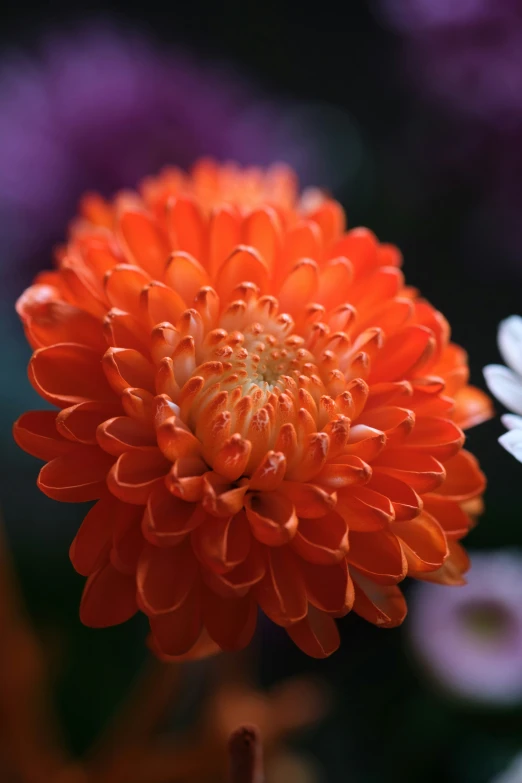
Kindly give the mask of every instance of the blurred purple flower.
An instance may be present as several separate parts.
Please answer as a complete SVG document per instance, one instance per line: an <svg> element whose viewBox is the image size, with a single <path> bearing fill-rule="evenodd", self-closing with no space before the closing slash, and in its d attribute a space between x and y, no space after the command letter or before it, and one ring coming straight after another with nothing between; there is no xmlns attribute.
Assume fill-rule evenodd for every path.
<svg viewBox="0 0 522 783"><path fill-rule="evenodd" d="M451 182L459 181L471 188L477 200L476 213L471 218L470 235L482 235L493 227L496 250L503 244L508 251L516 247L517 257L521 237L520 214L522 200L522 0L374 0L381 20L401 35L403 63L406 78L421 100L429 103L440 112L428 129L414 134L423 162L429 165L435 161L438 173Z"/></svg>
<svg viewBox="0 0 522 783"><path fill-rule="evenodd" d="M235 71L217 63L202 63L184 52L169 52L135 31L119 29L108 23L91 23L68 34L63 31L49 35L42 42L38 56L32 59L14 51L0 63L0 221L3 236L2 271L12 287L14 275L21 274L21 282L28 282L43 254L48 255L51 243L62 237L67 220L75 214L77 200L85 190L92 189L108 194L120 188L135 185L139 179L168 163L185 167L201 156L210 155L218 159L233 159L242 164L267 164L280 159L292 165L304 180L319 155L305 129L297 127L291 105L280 106L252 92L252 87Z"/></svg>
<svg viewBox="0 0 522 783"><path fill-rule="evenodd" d="M522 702L522 554L508 551L476 553L472 558L472 568L468 575L468 585L448 591L436 585L426 583L417 586L411 604L409 630L414 649L427 669L445 689L462 698L493 705L508 706Z"/></svg>
<svg viewBox="0 0 522 783"><path fill-rule="evenodd" d="M517 0L408 0L398 3L394 0L380 0L384 18L403 35L409 72L422 92L431 94L460 114L466 114L479 117L489 125L503 129L520 125L522 121L522 2Z"/></svg>

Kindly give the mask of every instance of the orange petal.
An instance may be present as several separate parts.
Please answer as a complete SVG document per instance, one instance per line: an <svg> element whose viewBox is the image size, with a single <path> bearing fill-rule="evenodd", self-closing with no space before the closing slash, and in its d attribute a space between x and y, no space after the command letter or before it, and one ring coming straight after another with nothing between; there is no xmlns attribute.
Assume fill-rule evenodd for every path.
<svg viewBox="0 0 522 783"><path fill-rule="evenodd" d="M433 335L430 329L419 325L413 325L405 327L390 337L379 355L374 360L369 380L373 383L399 380L412 377L427 360L431 355L435 344Z"/></svg>
<svg viewBox="0 0 522 783"><path fill-rule="evenodd" d="M283 453L269 450L249 480L249 489L267 492L277 489L283 480L286 470L286 458Z"/></svg>
<svg viewBox="0 0 522 783"><path fill-rule="evenodd" d="M213 278L225 261L231 254L236 246L240 244L241 226L241 219L238 210L226 204L216 207L211 216L209 226L209 270Z"/></svg>
<svg viewBox="0 0 522 783"><path fill-rule="evenodd" d="M253 282L264 294L269 288L269 277L268 270L262 258L254 248L245 246L239 245L224 262L217 277L217 292L223 301L228 301L235 288L243 282Z"/></svg>
<svg viewBox="0 0 522 783"><path fill-rule="evenodd" d="M338 498L336 510L343 518L348 525L349 530L367 533L380 530L395 518L395 513L390 500L384 495L365 486L359 485L343 489L338 492Z"/></svg>
<svg viewBox="0 0 522 783"><path fill-rule="evenodd" d="M57 412L45 410L43 411L29 411L20 416L13 426L13 435L16 442L22 449L37 458L47 461L59 456L65 454L73 448L73 444L62 436L57 429L56 424Z"/></svg>
<svg viewBox="0 0 522 783"><path fill-rule="evenodd" d="M433 417L418 417L414 428L405 445L418 450L424 450L437 459L444 461L453 456L460 450L464 440L464 435L459 427L450 420Z"/></svg>
<svg viewBox="0 0 522 783"><path fill-rule="evenodd" d="M82 256L87 267L94 271L95 275L100 279L111 269L121 261L122 257L115 247L112 234L108 232L98 235L90 234L88 231L84 242L80 241ZM113 225L113 219L111 215L110 224L105 226L112 231ZM107 205L111 213L113 208Z"/></svg>
<svg viewBox="0 0 522 783"><path fill-rule="evenodd" d="M149 616L156 616L172 612L180 607L186 600L195 583L198 572L198 565L193 555L189 542L184 542L178 546L165 548L146 545L140 556L136 575L137 597L141 610Z"/></svg>
<svg viewBox="0 0 522 783"><path fill-rule="evenodd" d="M178 497L188 502L195 502L201 500L203 496L204 484L203 475L208 469L207 465L198 457L183 457L176 460L165 480L169 491Z"/></svg>
<svg viewBox="0 0 522 783"><path fill-rule="evenodd" d="M156 546L163 546L170 547L179 543L194 529L202 522L206 515L195 504L186 502L171 494L162 481L154 487L149 496L142 522L142 533L148 541Z"/></svg>
<svg viewBox="0 0 522 783"><path fill-rule="evenodd" d="M242 438L238 433L234 433L219 449L213 458L212 463L213 470L228 481L237 481L244 473L250 457L252 448L251 442Z"/></svg>
<svg viewBox="0 0 522 783"><path fill-rule="evenodd" d="M107 478L107 483L112 493L122 501L138 505L145 505L154 486L164 478L170 466L169 462L164 458L159 449L151 448L147 450L134 450L123 453L114 464Z"/></svg>
<svg viewBox="0 0 522 783"><path fill-rule="evenodd" d="M247 490L247 485L235 487L213 472L206 472L203 477L203 493L202 504L204 509L210 514L214 516L225 517L230 517L239 512L243 508L245 495Z"/></svg>
<svg viewBox="0 0 522 783"><path fill-rule="evenodd" d="M412 488L407 483L376 469L369 484L369 488L389 498L392 504L396 521L402 521L414 519L419 514L422 509L423 504L422 500Z"/></svg>
<svg viewBox="0 0 522 783"><path fill-rule="evenodd" d="M344 229L345 225L345 217L344 212L340 204L331 199L327 199L312 213L308 215L309 220L313 221L318 224L321 230L323 239L324 246L327 247L337 239Z"/></svg>
<svg viewBox="0 0 522 783"><path fill-rule="evenodd" d="M112 538L112 548L110 554L110 560L113 566L120 572L132 575L136 574L139 557L146 543L141 530L142 508L128 504L124 504L119 510L115 520Z"/></svg>
<svg viewBox="0 0 522 783"><path fill-rule="evenodd" d="M186 303L187 308L192 306L195 298L202 287L209 286L211 282L206 270L193 256L185 252L177 252L172 254L168 264L165 277L165 281Z"/></svg>
<svg viewBox="0 0 522 783"><path fill-rule="evenodd" d="M354 590L352 581L350 577L346 561L344 559L337 564L319 565L306 562L301 563L301 569L304 576L308 601L319 610L340 617L345 615L351 610L354 599Z"/></svg>
<svg viewBox="0 0 522 783"><path fill-rule="evenodd" d="M388 302L403 293L404 278L401 271L392 267L381 267L373 272L369 278L361 279L353 285L350 294L350 301L356 308L362 322L373 322L373 315L378 315ZM358 274L356 269L356 281Z"/></svg>
<svg viewBox="0 0 522 783"><path fill-rule="evenodd" d="M92 445L97 443L96 433L99 425L119 412L119 405L99 402L83 402L60 411L56 419L56 428L62 435L70 441Z"/></svg>
<svg viewBox="0 0 522 783"><path fill-rule="evenodd" d="M245 560L226 573L217 573L209 570L203 573L204 581L215 593L225 598L246 595L252 586L258 583L263 577L266 571L266 559L263 554L263 548L256 541L252 540L249 552Z"/></svg>
<svg viewBox="0 0 522 783"><path fill-rule="evenodd" d="M392 628L402 624L407 612L407 604L399 587L376 584L362 575L351 570L354 583L355 595L353 610L366 620L380 627Z"/></svg>
<svg viewBox="0 0 522 783"><path fill-rule="evenodd" d="M306 518L312 518L321 517L328 513L335 507L336 501L336 492L327 491L318 486L310 484L304 484L297 482L283 481L279 491L283 493L292 502L299 517Z"/></svg>
<svg viewBox="0 0 522 783"><path fill-rule="evenodd" d="M155 644L163 656L181 656L186 654L194 647L200 636L202 628L200 589L196 585L181 605L172 612L151 617L149 620Z"/></svg>
<svg viewBox="0 0 522 783"><path fill-rule="evenodd" d="M153 217L145 212L135 210L123 209L117 218L118 230L121 245L128 258L130 264L134 264L144 269L154 278L161 280L163 275L170 250L169 244Z"/></svg>
<svg viewBox="0 0 522 783"><path fill-rule="evenodd" d="M28 368L29 379L37 392L49 402L63 408L88 400L111 401L115 399L102 370L99 353L83 345L64 343L40 349L34 353Z"/></svg>
<svg viewBox="0 0 522 783"><path fill-rule="evenodd" d="M458 539L463 537L469 530L473 522L458 502L435 494L428 494L423 496L424 506L425 510L436 519L448 537Z"/></svg>
<svg viewBox="0 0 522 783"><path fill-rule="evenodd" d="M414 308L411 300L401 297L396 297L383 303L377 310L372 312L370 317L358 322L358 327L362 330L371 327L375 327L380 328L386 336L390 336L406 325L408 321L412 318Z"/></svg>
<svg viewBox="0 0 522 783"><path fill-rule="evenodd" d="M124 416L119 416L105 421L97 428L97 439L100 446L107 452L115 456L119 456L125 452L134 449L147 449L156 445L156 440L153 428L149 425L143 422Z"/></svg>
<svg viewBox="0 0 522 783"><path fill-rule="evenodd" d="M321 231L315 222L303 220L288 228L284 235L281 263L276 266L275 273L278 280L282 280L286 275L289 269L293 268L297 262L304 258L318 258L320 255L322 243Z"/></svg>
<svg viewBox="0 0 522 783"><path fill-rule="evenodd" d="M276 211L266 206L259 209L253 210L244 221L242 229L243 236L242 240L245 245L253 247L259 252L268 269L272 270L279 253L281 242L281 226Z"/></svg>
<svg viewBox="0 0 522 783"><path fill-rule="evenodd" d="M240 513L228 518L208 516L203 522L192 534L192 538L194 549L199 560L206 566L217 573L225 573L231 570L246 559L250 550L251 542L250 530L244 513Z"/></svg>
<svg viewBox="0 0 522 783"><path fill-rule="evenodd" d="M86 193L81 199L79 208L81 213L89 222L109 228L111 228L113 223L113 210L112 205L96 193Z"/></svg>
<svg viewBox="0 0 522 783"><path fill-rule="evenodd" d="M395 447L406 439L414 427L415 421L415 415L410 409L399 407L382 407L368 411L364 411L358 421L358 425L365 425L377 430L384 432L386 436L386 443L388 447Z"/></svg>
<svg viewBox="0 0 522 783"><path fill-rule="evenodd" d="M98 499L104 491L106 478L114 459L96 446L77 446L67 453L52 460L41 469L37 482L38 486L48 497L65 502L82 502Z"/></svg>
<svg viewBox="0 0 522 783"><path fill-rule="evenodd" d="M456 408L454 416L455 421L458 426L463 429L467 429L475 426L489 419L493 416L493 409L491 399L481 390L472 386L467 386L456 393L455 398Z"/></svg>
<svg viewBox="0 0 522 783"><path fill-rule="evenodd" d="M203 599L203 622L210 636L222 650L230 651L243 649L249 644L254 634L257 622L257 605L250 594L240 597L223 598L217 595L211 590L207 589Z"/></svg>
<svg viewBox="0 0 522 783"><path fill-rule="evenodd" d="M456 501L461 502L473 498L482 493L485 487L485 477L479 467L478 462L474 456L464 449L445 463L447 474L446 479L436 493Z"/></svg>
<svg viewBox="0 0 522 783"><path fill-rule="evenodd" d="M377 253L380 264L384 266L401 266L403 260L401 251L394 245L386 243L382 243L378 246Z"/></svg>
<svg viewBox="0 0 522 783"><path fill-rule="evenodd" d="M140 297L142 289L150 282L151 278L144 270L136 266L128 265L119 265L106 274L105 280L105 292L111 306L128 313L139 319L141 318L141 312Z"/></svg>
<svg viewBox="0 0 522 783"><path fill-rule="evenodd" d="M149 357L149 336L148 332L139 320L129 313L114 307L105 316L103 327L106 342L110 347L129 348L136 350L145 356Z"/></svg>
<svg viewBox="0 0 522 783"><path fill-rule="evenodd" d="M366 425L358 424L351 428L348 441L343 451L348 455L353 455L366 462L372 464L376 458L384 448L386 444L386 437L384 433Z"/></svg>
<svg viewBox="0 0 522 783"><path fill-rule="evenodd" d="M332 617L310 606L306 617L286 629L289 636L304 653L314 658L326 658L336 651L340 644L340 639L336 624Z"/></svg>
<svg viewBox="0 0 522 783"><path fill-rule="evenodd" d="M353 531L350 535L350 550L347 556L347 561L359 571L375 582L384 585L394 584L403 579L407 571L407 563L398 540L394 534L385 530L376 532L364 533Z"/></svg>
<svg viewBox="0 0 522 783"><path fill-rule="evenodd" d="M98 501L90 510L85 517L71 545L69 554L72 564L76 571L84 576L88 576L98 570L107 562L112 540L113 527L116 516L120 511L120 506L127 507L106 490Z"/></svg>
<svg viewBox="0 0 522 783"><path fill-rule="evenodd" d="M260 607L265 614L277 624L285 627L304 618L307 612L307 601L304 580L300 570L298 560L288 547L284 546L266 550L267 568L265 575L261 581L255 586L254 590Z"/></svg>
<svg viewBox="0 0 522 783"><path fill-rule="evenodd" d="M148 321L148 325L152 328L163 322L176 323L186 309L186 303L179 293L167 286L157 281L152 281L145 286L141 291L140 296L140 305L143 316Z"/></svg>
<svg viewBox="0 0 522 783"><path fill-rule="evenodd" d="M109 348L103 357L102 364L105 375L112 388L116 393L120 394L130 387L136 387L154 393L155 389L154 382L154 373L152 364L145 359L143 355L134 350L125 348Z"/></svg>
<svg viewBox="0 0 522 783"><path fill-rule="evenodd" d="M199 456L201 452L201 443L190 431L178 425L182 423L173 416L171 416L162 423L156 430L157 442L164 455L173 462L180 457Z"/></svg>
<svg viewBox="0 0 522 783"><path fill-rule="evenodd" d="M104 316L106 307L103 301L102 286L97 284L97 281L90 275L88 270L81 268L81 264L77 263L76 259L64 258L60 264L60 281L63 294L62 298L66 299L74 304L81 309L100 319Z"/></svg>
<svg viewBox="0 0 522 783"><path fill-rule="evenodd" d="M400 540L402 548L407 560L409 570L420 571L433 571L440 567L448 555L449 551L444 531L437 521L426 512L422 512L416 519L398 522L393 525L393 532Z"/></svg>
<svg viewBox="0 0 522 783"><path fill-rule="evenodd" d="M421 571L411 571L409 575L421 580L449 586L460 586L467 583L463 575L469 570L470 562L469 558L462 546L455 541L448 541L449 555L443 564L441 568L431 572Z"/></svg>
<svg viewBox="0 0 522 783"><path fill-rule="evenodd" d="M354 456L338 457L339 463L328 463L315 478L318 484L332 490L339 490L345 487L368 482L372 474L372 470L369 465L358 457Z"/></svg>
<svg viewBox="0 0 522 783"><path fill-rule="evenodd" d="M292 542L292 548L305 560L320 565L326 565L338 562L344 558L349 549L347 524L338 513L332 512L326 516L316 519L300 519L298 530Z"/></svg>
<svg viewBox="0 0 522 783"><path fill-rule="evenodd" d="M297 529L298 521L293 504L288 497L274 490L273 492L249 493L245 499L245 507L246 515L251 527L252 533L260 542L269 546L279 546L286 543L292 539Z"/></svg>
<svg viewBox="0 0 522 783"><path fill-rule="evenodd" d="M98 351L103 351L105 341L103 336L102 325L99 319L87 312L66 302L51 300L44 304L39 304L37 308L26 308L26 321L25 325L29 335L31 344L35 347L42 347L64 342L85 344Z"/></svg>
<svg viewBox="0 0 522 783"><path fill-rule="evenodd" d="M122 574L109 563L90 576L85 586L82 597L80 609L80 620L87 626L95 628L101 628L120 624L131 618L137 612L135 581L134 577Z"/></svg>
<svg viewBox="0 0 522 783"><path fill-rule="evenodd" d="M298 262L286 278L278 294L279 306L280 312L285 312L290 314L296 321L303 317L303 309L309 302L314 300L314 296L317 292L318 286L318 272L317 265L313 260L305 258Z"/></svg>
<svg viewBox="0 0 522 783"><path fill-rule="evenodd" d="M124 411L127 415L144 422L148 422L153 420L153 414L154 398L152 394L142 389L138 389L133 387L129 387L121 394L121 401Z"/></svg>
<svg viewBox="0 0 522 783"><path fill-rule="evenodd" d="M412 387L410 381L398 381L394 382L384 382L372 385L369 391L369 396L365 408L365 412L376 408L387 407L393 403L399 405L403 408L407 408L411 407L409 403L412 396Z"/></svg>
<svg viewBox="0 0 522 783"><path fill-rule="evenodd" d="M199 205L195 199L188 196L174 198L168 202L166 212L166 223L172 247L190 254L196 258L201 258L206 237L205 222Z"/></svg>
<svg viewBox="0 0 522 783"><path fill-rule="evenodd" d="M432 491L441 485L446 477L446 470L442 464L426 451L399 448L399 449L387 449L378 456L373 465L374 471L378 469L380 473L386 474L403 481L419 494Z"/></svg>
<svg viewBox="0 0 522 783"><path fill-rule="evenodd" d="M378 243L374 234L369 230L365 228L355 228L344 234L333 246L329 253L329 257L343 256L347 257L353 265L358 278L368 274L372 271L379 265L381 260L378 255Z"/></svg>
<svg viewBox="0 0 522 783"><path fill-rule="evenodd" d="M158 658L164 662L168 663L186 661L196 661L216 654L221 651L219 647L210 637L204 628L194 645L185 653L180 655L167 655L162 653L157 643L151 634L147 641L149 647Z"/></svg>
<svg viewBox="0 0 522 783"><path fill-rule="evenodd" d="M353 267L348 259L341 257L329 261L320 269L318 290L314 298L318 302L323 305L328 309L332 309L345 302L348 294L348 289L353 277Z"/></svg>

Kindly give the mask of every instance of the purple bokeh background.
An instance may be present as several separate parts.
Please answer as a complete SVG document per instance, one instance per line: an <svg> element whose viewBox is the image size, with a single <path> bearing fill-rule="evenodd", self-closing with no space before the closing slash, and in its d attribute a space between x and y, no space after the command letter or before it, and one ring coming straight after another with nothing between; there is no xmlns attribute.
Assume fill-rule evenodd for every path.
<svg viewBox="0 0 522 783"><path fill-rule="evenodd" d="M316 174L319 151L309 132L295 121L292 105L263 95L261 89L228 65L200 61L188 53L162 49L155 41L131 29L124 29L106 21L95 21L70 31L53 31L43 38L38 54L30 58L19 52L8 53L0 64L0 219L3 237L1 275L12 291L29 282L36 269L48 266L51 244L63 237L67 221L74 216L79 198L85 190L94 189L108 195L123 187L135 186L141 178L155 172L168 163L188 168L198 157L211 155L219 160L233 159L242 164L268 164L281 159L293 166L306 184L309 173Z"/></svg>
<svg viewBox="0 0 522 783"><path fill-rule="evenodd" d="M406 84L416 94L418 103L432 112L428 127L409 128L407 134L418 167L424 172L432 170L432 181L442 187L464 188L474 203L467 225L463 226L463 233L476 248L493 239L497 247L517 261L522 232L520 213L522 207L522 0L374 0L374 7L381 22L396 32L400 46L400 64Z"/></svg>

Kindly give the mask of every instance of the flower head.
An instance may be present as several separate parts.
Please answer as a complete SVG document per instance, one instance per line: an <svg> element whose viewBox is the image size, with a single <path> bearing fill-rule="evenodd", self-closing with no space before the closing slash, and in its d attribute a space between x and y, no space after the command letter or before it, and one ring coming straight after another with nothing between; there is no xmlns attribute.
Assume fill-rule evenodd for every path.
<svg viewBox="0 0 522 783"><path fill-rule="evenodd" d="M56 30L44 36L32 58L16 50L0 60L0 219L2 223L5 279L13 287L13 278L26 284L42 265L42 257L60 237L64 224L72 217L76 202L88 188L107 194L124 187L134 187L141 178L169 163L187 167L203 154L226 160L232 157L242 164L266 165L276 159L289 160L303 175L308 171L306 160L314 160L312 133L291 131L292 111L268 99L233 68L216 62L209 64L181 50L166 50L142 33L100 20L65 31Z"/></svg>
<svg viewBox="0 0 522 783"><path fill-rule="evenodd" d="M499 443L518 460L522 462L522 318L518 316L511 316L499 324L498 337L498 346L504 360L508 366L498 365L489 365L484 368L484 376L488 387L491 392L511 413L502 416L502 422L509 430L499 438Z"/></svg>
<svg viewBox="0 0 522 783"><path fill-rule="evenodd" d="M501 705L515 704L522 700L522 555L510 552L491 552L474 554L468 584L459 590L442 592L438 585L421 585L417 587L411 602L410 633L416 650L429 669L448 690L467 699Z"/></svg>
<svg viewBox="0 0 522 783"><path fill-rule="evenodd" d="M490 415L486 395L469 385L465 352L450 342L447 321L403 281L400 252L362 228L346 231L342 207L316 192L299 197L294 176L287 169L242 169L201 161L189 176L174 168L144 182L139 193L121 192L112 203L88 196L53 271L40 275L17 303L33 353L28 377L41 396L60 410L25 413L15 425L15 438L23 448L47 461L37 482L49 497L70 502L96 500L74 540L70 553L75 569L88 577L80 613L85 624L103 627L124 621L139 609L149 617L154 648L164 656L175 657L245 647L255 630L258 607L310 655L326 656L340 643L334 619L353 610L369 621L388 628L402 622L407 608L398 584L407 575L451 584L460 583L468 561L459 542L472 523L466 505L481 494L485 482L474 458L464 450L462 429Z"/></svg>

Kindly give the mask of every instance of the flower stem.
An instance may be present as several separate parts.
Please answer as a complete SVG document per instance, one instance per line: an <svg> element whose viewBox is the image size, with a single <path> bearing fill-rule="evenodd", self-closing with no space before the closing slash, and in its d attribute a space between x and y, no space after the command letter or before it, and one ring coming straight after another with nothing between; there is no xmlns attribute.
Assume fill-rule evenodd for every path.
<svg viewBox="0 0 522 783"><path fill-rule="evenodd" d="M262 748L259 730L255 725L243 725L233 732L229 741L229 783L263 783L264 777L263 771Z"/></svg>

